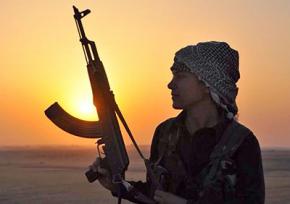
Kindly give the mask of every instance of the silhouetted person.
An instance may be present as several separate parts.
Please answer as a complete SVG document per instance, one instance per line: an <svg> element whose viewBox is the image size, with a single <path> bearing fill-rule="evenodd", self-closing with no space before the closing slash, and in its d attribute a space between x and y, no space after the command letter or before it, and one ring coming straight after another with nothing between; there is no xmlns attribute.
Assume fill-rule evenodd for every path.
<svg viewBox="0 0 290 204"><path fill-rule="evenodd" d="M140 192L152 198L159 203L167 204L198 203L264 203L265 192L261 153L258 141L254 135L249 129L237 122L238 108L235 101L238 91L236 84L240 77L239 70L239 56L237 51L233 49L225 42L204 42L185 47L176 52L173 64L171 68L173 77L168 86L171 91L173 108L182 110L178 116L162 122L156 129L152 141L150 159L153 168L161 167L167 170L160 177L161 188L156 189L152 184L152 180L149 175L146 182L124 181L124 189L122 193L122 197L136 203L146 203L137 196ZM100 159L98 159L91 168L97 169L100 175L99 180L101 184L110 190L116 196L116 190L112 184L108 170L99 167Z"/></svg>

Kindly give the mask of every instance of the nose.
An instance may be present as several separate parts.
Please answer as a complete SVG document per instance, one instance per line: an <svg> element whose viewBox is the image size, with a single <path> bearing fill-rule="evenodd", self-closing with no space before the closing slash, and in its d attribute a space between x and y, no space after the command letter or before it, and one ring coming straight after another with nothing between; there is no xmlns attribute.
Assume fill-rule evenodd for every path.
<svg viewBox="0 0 290 204"><path fill-rule="evenodd" d="M173 90L176 86L176 85L173 79L168 83L167 87L169 87L167 88Z"/></svg>

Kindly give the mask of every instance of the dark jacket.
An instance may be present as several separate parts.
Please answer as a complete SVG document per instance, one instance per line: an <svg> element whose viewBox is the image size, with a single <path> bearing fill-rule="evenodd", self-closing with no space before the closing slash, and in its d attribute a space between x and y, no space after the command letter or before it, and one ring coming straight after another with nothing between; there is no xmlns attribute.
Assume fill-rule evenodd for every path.
<svg viewBox="0 0 290 204"><path fill-rule="evenodd" d="M199 193L200 182L198 178L201 172L208 164L210 160L209 157L214 148L229 124L231 120L225 119L213 127L200 129L192 135L187 131L184 123L185 113L183 112L174 119L170 132L178 128L182 132L176 144L176 148L173 156L165 156L159 163L169 171L167 182L169 188L165 190L176 195L187 199L189 203L240 203L259 204L264 203L265 193L263 170L262 166L261 153L258 141L252 132L247 135L231 159L234 165L234 170L237 178L234 195L229 200L223 189L223 183L220 184L221 189L213 189L208 191L200 198ZM151 148L150 161L154 162L158 159L160 152L160 139L164 133L164 129L168 120L159 125L156 129L153 138ZM149 195L150 189L150 182L144 183L140 181L136 182L129 182L137 189L144 194ZM128 194L125 198L136 202ZM182 173L180 169L186 170ZM173 160L177 160L174 164Z"/></svg>

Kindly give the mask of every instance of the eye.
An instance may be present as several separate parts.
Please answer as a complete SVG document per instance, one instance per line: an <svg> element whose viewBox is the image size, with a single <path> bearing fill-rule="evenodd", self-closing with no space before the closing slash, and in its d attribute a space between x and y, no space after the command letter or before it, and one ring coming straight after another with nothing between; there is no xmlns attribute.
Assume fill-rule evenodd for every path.
<svg viewBox="0 0 290 204"><path fill-rule="evenodd" d="M179 79L184 78L186 76L184 74L180 73L175 73L173 76L174 78Z"/></svg>

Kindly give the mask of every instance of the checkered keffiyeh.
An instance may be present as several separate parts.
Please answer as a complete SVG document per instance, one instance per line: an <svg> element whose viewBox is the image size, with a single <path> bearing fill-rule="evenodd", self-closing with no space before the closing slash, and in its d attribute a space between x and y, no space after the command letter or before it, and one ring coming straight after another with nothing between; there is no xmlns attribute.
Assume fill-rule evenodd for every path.
<svg viewBox="0 0 290 204"><path fill-rule="evenodd" d="M209 41L211 42L202 42L195 45L191 45L183 48L176 52L173 65L170 69L174 72L181 71L188 71L193 73L201 80L207 85L212 92L212 96L215 102L216 102L229 112L236 113L237 111L237 107L235 101L238 92L238 88L235 83L240 79L239 68L239 56L238 52L230 47L227 43L223 42Z"/></svg>

